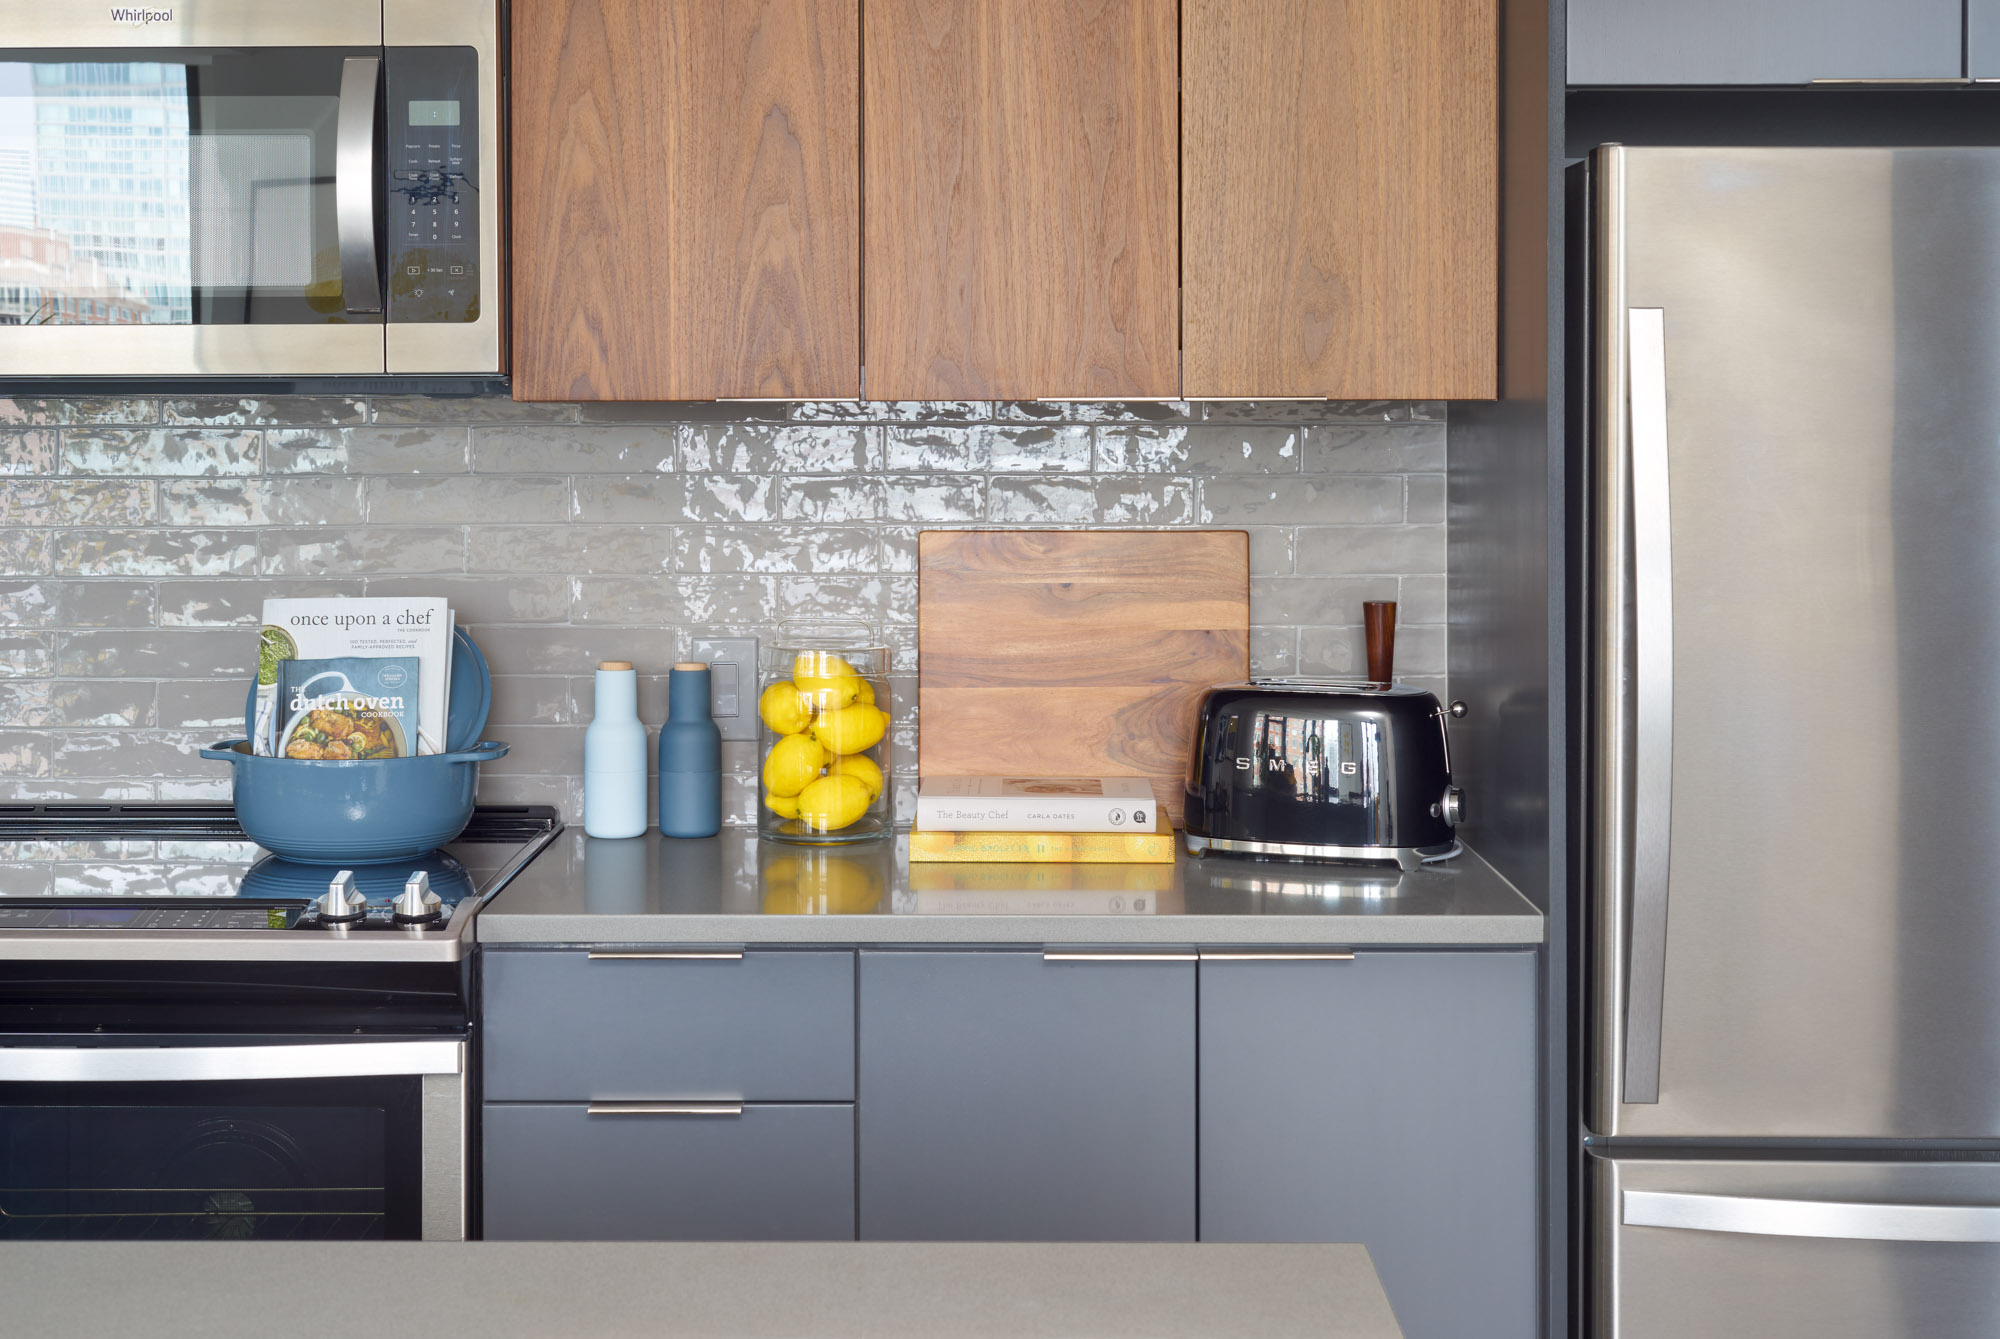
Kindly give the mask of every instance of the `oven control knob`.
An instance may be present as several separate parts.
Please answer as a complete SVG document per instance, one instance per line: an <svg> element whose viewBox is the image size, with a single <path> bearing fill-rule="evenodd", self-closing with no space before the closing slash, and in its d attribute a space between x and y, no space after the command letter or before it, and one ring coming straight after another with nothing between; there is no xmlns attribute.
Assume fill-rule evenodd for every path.
<svg viewBox="0 0 2000 1339"><path fill-rule="evenodd" d="M342 923L361 919L366 913L366 898L358 892L352 870L340 870L330 883L327 892L318 899L319 916L323 922Z"/></svg>
<svg viewBox="0 0 2000 1339"><path fill-rule="evenodd" d="M441 897L430 889L428 875L426 871L414 871L394 902L394 919L400 923L417 923L435 921L441 914Z"/></svg>

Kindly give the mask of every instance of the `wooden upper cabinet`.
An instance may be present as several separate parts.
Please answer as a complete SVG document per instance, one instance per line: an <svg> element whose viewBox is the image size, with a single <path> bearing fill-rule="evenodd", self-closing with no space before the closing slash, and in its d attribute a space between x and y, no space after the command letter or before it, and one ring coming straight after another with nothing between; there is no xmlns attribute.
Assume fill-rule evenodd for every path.
<svg viewBox="0 0 2000 1339"><path fill-rule="evenodd" d="M1184 393L1189 398L1253 396L1359 398L1491 398L1497 392L1497 0L1182 0L1182 224Z"/></svg>
<svg viewBox="0 0 2000 1339"><path fill-rule="evenodd" d="M1176 320L1176 0L868 0L865 18L865 336L868 397L889 400L1174 397L1180 392Z"/></svg>
<svg viewBox="0 0 2000 1339"><path fill-rule="evenodd" d="M516 0L512 7L513 386L516 399L852 398L860 394L858 0Z"/></svg>

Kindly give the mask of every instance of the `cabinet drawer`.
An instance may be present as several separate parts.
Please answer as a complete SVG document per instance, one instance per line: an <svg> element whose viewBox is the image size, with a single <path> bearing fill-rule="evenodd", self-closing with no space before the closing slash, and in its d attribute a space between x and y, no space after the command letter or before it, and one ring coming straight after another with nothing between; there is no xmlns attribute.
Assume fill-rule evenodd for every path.
<svg viewBox="0 0 2000 1339"><path fill-rule="evenodd" d="M487 1105L484 1109L484 1236L490 1240L851 1240L854 1236L854 1108L848 1104L744 1105L734 1115L608 1110L581 1103Z"/></svg>
<svg viewBox="0 0 2000 1339"><path fill-rule="evenodd" d="M483 1059L487 1100L547 1101L668 1099L831 1102L852 1100L854 1089L854 960L852 952L751 951L725 958L594 956L582 950L489 950L482 955Z"/></svg>

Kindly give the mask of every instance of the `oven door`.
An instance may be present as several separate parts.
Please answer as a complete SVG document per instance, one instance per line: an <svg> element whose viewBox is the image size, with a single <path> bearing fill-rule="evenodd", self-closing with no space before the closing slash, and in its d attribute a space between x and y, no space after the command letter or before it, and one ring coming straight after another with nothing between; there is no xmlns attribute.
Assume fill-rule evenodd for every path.
<svg viewBox="0 0 2000 1339"><path fill-rule="evenodd" d="M463 1038L345 1040L147 1036L122 1038L13 1037L0 1044L0 1239L464 1239L466 1130Z"/></svg>

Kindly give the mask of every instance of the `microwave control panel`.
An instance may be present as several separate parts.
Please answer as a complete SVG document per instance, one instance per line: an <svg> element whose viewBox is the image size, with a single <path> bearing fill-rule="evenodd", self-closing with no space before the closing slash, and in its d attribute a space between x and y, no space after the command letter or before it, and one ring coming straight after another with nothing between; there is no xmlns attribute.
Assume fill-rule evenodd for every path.
<svg viewBox="0 0 2000 1339"><path fill-rule="evenodd" d="M472 322L479 317L479 142L476 55L470 47L401 47L386 51L387 274L387 320L400 323Z"/></svg>

